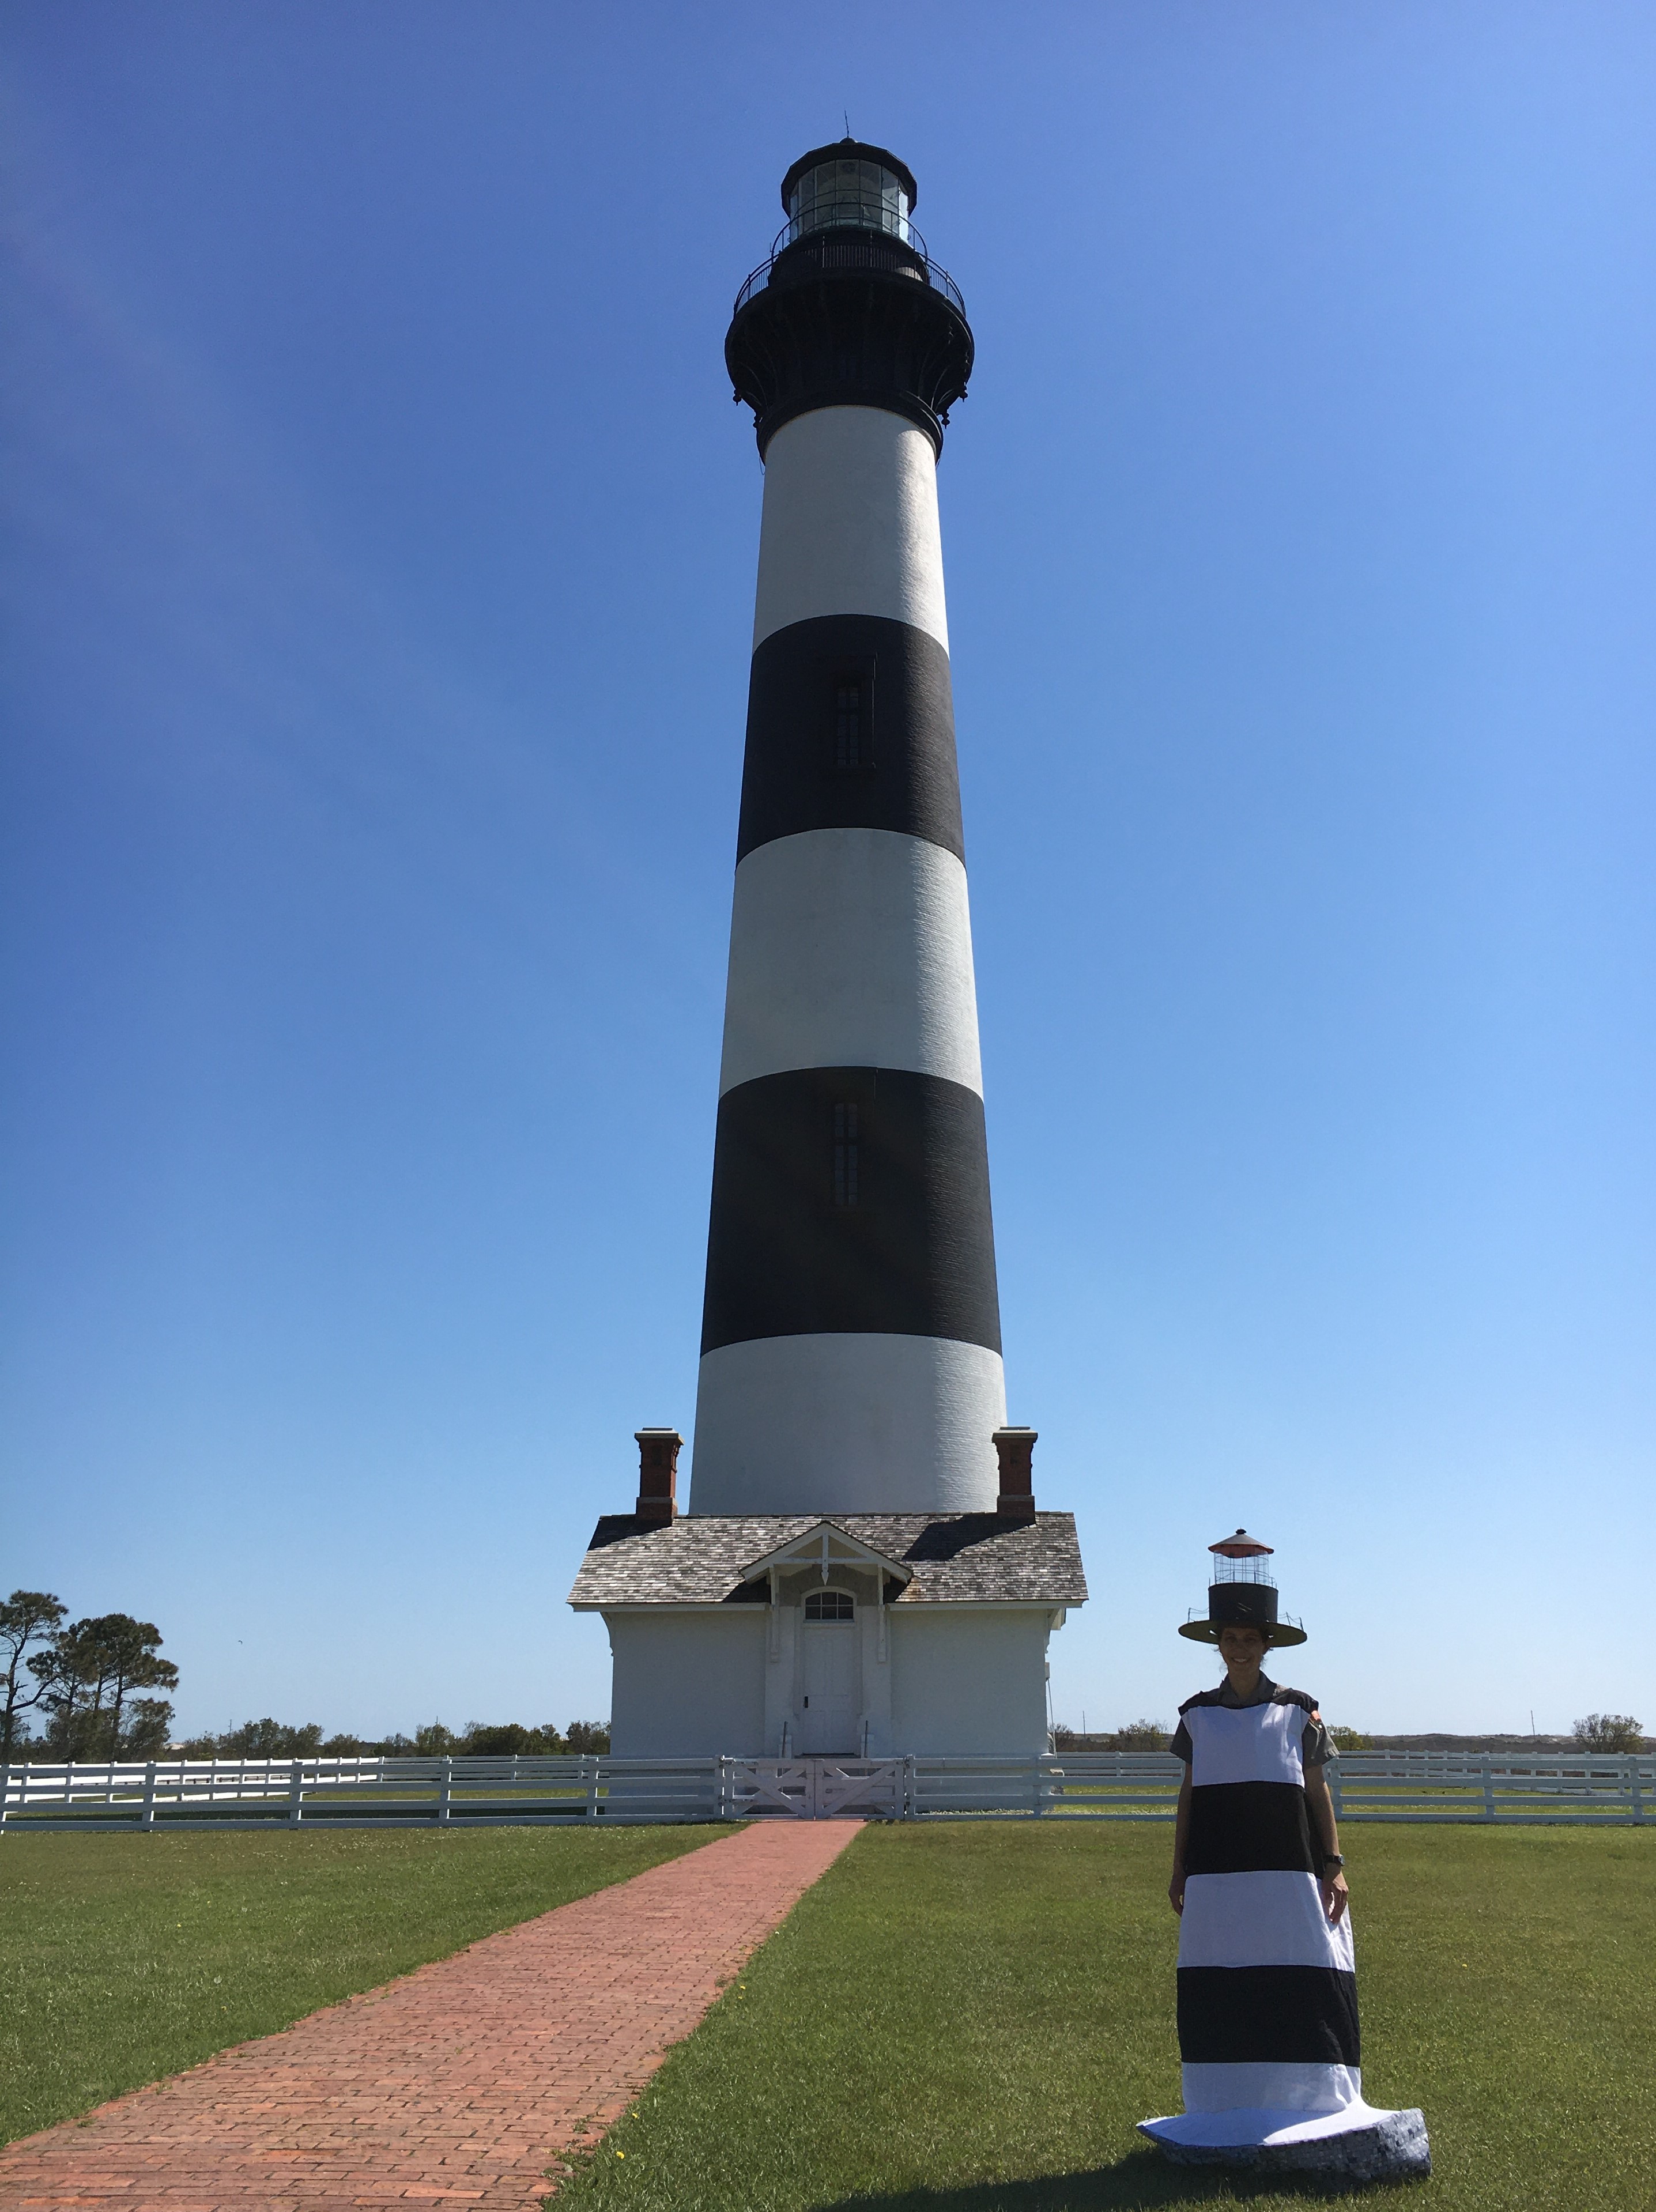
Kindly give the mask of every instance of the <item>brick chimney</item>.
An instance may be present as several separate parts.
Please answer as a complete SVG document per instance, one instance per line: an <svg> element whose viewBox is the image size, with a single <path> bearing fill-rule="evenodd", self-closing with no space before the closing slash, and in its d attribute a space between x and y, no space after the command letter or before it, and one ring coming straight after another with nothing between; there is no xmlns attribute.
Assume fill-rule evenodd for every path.
<svg viewBox="0 0 1656 2212"><path fill-rule="evenodd" d="M684 1439L673 1429L646 1429L634 1433L640 1449L640 1486L636 1509L636 1518L649 1522L669 1523L677 1516L676 1486L677 1461Z"/></svg>
<svg viewBox="0 0 1656 2212"><path fill-rule="evenodd" d="M999 1458L999 1492L996 1511L1002 1518L1016 1521L1033 1521L1037 1516L1032 1489L1032 1451L1038 1432L1029 1427L1008 1426L995 1431L992 1438Z"/></svg>

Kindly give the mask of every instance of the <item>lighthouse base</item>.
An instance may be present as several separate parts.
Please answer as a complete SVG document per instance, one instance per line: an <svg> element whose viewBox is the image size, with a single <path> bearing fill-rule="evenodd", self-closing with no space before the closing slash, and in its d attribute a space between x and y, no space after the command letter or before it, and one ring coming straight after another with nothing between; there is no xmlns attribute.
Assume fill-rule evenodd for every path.
<svg viewBox="0 0 1656 2212"><path fill-rule="evenodd" d="M1421 2110L1384 2111L1361 2105L1314 2117L1247 2109L1182 2115L1140 2123L1140 2131L1155 2141L1172 2163L1246 2167L1251 2174L1308 2172L1358 2183L1428 2177L1431 2172L1429 2142Z"/></svg>

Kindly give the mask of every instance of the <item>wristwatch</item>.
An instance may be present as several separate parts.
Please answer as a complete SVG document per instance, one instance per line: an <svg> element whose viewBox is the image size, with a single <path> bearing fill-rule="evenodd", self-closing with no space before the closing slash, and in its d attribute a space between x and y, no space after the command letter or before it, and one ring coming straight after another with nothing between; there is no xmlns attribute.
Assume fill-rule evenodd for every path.
<svg viewBox="0 0 1656 2212"><path fill-rule="evenodd" d="M1342 1855L1337 1853L1324 1855L1323 1868L1324 1876L1331 1870L1342 1872L1345 1863Z"/></svg>

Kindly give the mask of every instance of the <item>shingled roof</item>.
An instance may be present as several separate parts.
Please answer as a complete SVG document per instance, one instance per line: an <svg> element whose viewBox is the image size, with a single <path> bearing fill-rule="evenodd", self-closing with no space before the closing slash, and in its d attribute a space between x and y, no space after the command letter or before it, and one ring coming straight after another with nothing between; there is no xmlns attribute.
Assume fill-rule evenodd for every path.
<svg viewBox="0 0 1656 2212"><path fill-rule="evenodd" d="M991 1513L934 1515L685 1516L664 1525L618 1514L600 1518L568 1601L582 1610L623 1605L764 1603L770 1595L764 1579L746 1579L754 1563L825 1522L904 1569L910 1577L898 1593L889 1584L887 1601L898 1606L993 1601L1074 1607L1087 1597L1073 1514L1042 1512L1032 1522L1010 1521Z"/></svg>

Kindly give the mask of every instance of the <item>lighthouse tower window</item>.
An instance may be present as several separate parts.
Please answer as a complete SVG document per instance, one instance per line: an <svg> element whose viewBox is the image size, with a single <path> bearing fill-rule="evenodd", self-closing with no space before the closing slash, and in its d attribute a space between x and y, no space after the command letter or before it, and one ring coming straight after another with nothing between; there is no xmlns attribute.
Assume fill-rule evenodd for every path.
<svg viewBox="0 0 1656 2212"><path fill-rule="evenodd" d="M855 1209L858 1204L859 1161L859 1110L855 1103L835 1104L833 1110L833 1182L834 1203L837 1210Z"/></svg>
<svg viewBox="0 0 1656 2212"><path fill-rule="evenodd" d="M835 702L835 767L841 772L854 772L862 765L863 742L862 685L853 679L837 684Z"/></svg>
<svg viewBox="0 0 1656 2212"><path fill-rule="evenodd" d="M822 759L835 776L868 776L875 766L874 696L875 661L873 655L837 659L822 668L819 696L821 705Z"/></svg>
<svg viewBox="0 0 1656 2212"><path fill-rule="evenodd" d="M830 1589L808 1593L805 1604L805 1618L810 1621L851 1621L854 1618L854 1601L848 1593Z"/></svg>

